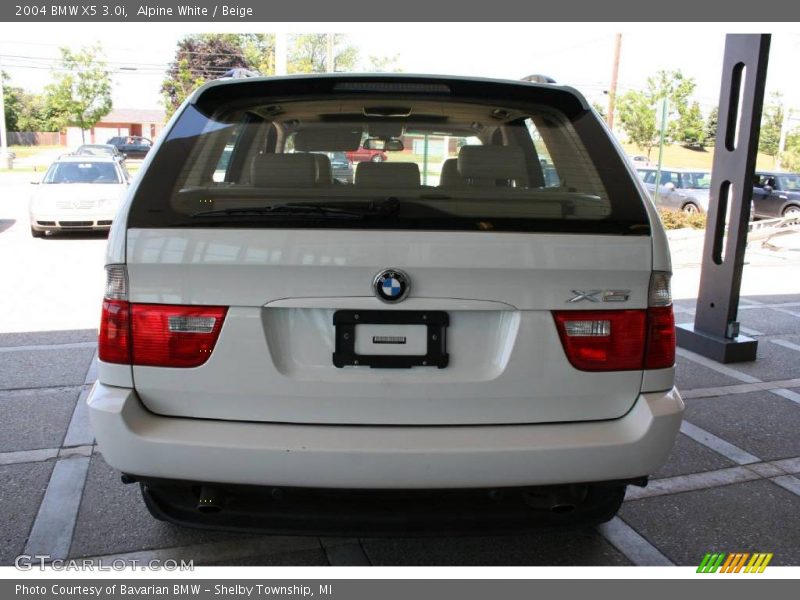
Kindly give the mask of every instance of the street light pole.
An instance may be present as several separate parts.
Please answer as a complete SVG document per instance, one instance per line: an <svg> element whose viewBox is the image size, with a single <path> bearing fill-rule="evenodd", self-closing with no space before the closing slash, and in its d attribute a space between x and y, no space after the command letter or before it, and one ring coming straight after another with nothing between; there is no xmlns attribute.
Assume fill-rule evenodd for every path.
<svg viewBox="0 0 800 600"><path fill-rule="evenodd" d="M608 94L608 103L607 124L609 129L613 131L614 121L614 113L616 105L616 98L618 83L619 66L621 49L622 34L618 33L615 37L614 55L611 82Z"/></svg>
<svg viewBox="0 0 800 600"><path fill-rule="evenodd" d="M0 65L0 157L5 161L8 153L7 142L7 136L5 115L4 96L4 84L2 74L2 68Z"/></svg>

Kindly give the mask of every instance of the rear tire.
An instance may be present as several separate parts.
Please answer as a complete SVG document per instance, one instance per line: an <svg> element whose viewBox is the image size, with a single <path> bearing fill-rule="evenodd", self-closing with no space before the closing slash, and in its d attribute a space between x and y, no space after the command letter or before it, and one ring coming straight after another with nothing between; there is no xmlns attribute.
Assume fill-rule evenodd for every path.
<svg viewBox="0 0 800 600"><path fill-rule="evenodd" d="M383 159L382 155L378 154L375 154L371 159L370 158L371 162L375 162L378 163L383 162L384 159Z"/></svg>
<svg viewBox="0 0 800 600"><path fill-rule="evenodd" d="M30 229L32 238L41 238L45 237L45 231L36 230L32 225Z"/></svg>
<svg viewBox="0 0 800 600"><path fill-rule="evenodd" d="M782 216L786 218L793 218L796 222L800 220L800 206L792 205L786 207L782 212Z"/></svg>
<svg viewBox="0 0 800 600"><path fill-rule="evenodd" d="M695 204L691 202L685 204L682 208L682 212L686 213L687 214L697 214L700 212L699 207Z"/></svg>

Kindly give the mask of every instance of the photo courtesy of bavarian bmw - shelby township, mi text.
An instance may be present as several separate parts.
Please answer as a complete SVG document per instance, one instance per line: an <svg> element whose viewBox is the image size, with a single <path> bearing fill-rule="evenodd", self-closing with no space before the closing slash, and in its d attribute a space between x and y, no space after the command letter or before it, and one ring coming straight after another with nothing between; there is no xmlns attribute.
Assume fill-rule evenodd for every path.
<svg viewBox="0 0 800 600"><path fill-rule="evenodd" d="M0 191L0 428L1 586L14 598L374 597L522 595L552 590L569 596L641 585L658 598L712 580L725 591L780 585L800 575L800 85L793 76L800 35L795 9L764 0L784 20L761 24L749 6L733 4L723 25L715 11L679 0L671 9L640 5L522 6L465 1L458 12L412 0L403 7L322 3L284 4L76 2L0 6ZM672 21L681 7L697 22Z"/></svg>

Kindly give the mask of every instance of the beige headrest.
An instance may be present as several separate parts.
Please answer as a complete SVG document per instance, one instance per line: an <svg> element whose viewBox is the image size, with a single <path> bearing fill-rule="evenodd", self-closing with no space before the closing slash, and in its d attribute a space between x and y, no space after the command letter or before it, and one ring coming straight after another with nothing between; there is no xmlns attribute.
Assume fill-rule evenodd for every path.
<svg viewBox="0 0 800 600"><path fill-rule="evenodd" d="M261 187L314 187L317 182L317 163L313 155L303 153L291 154L283 154L265 153L257 156L251 166L251 180L253 185Z"/></svg>

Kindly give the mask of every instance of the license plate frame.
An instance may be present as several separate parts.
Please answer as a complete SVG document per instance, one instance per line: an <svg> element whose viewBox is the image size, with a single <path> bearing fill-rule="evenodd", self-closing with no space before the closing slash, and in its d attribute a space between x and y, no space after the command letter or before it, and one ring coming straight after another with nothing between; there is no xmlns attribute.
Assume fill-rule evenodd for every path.
<svg viewBox="0 0 800 600"><path fill-rule="evenodd" d="M447 351L446 336L449 319L448 313L441 311L360 310L337 310L332 317L335 330L335 350L332 356L334 367L341 368L348 366L366 366L372 368L409 368L417 366L444 368L449 365L449 355ZM427 329L427 349L425 355L358 354L355 350L357 325L425 325Z"/></svg>

